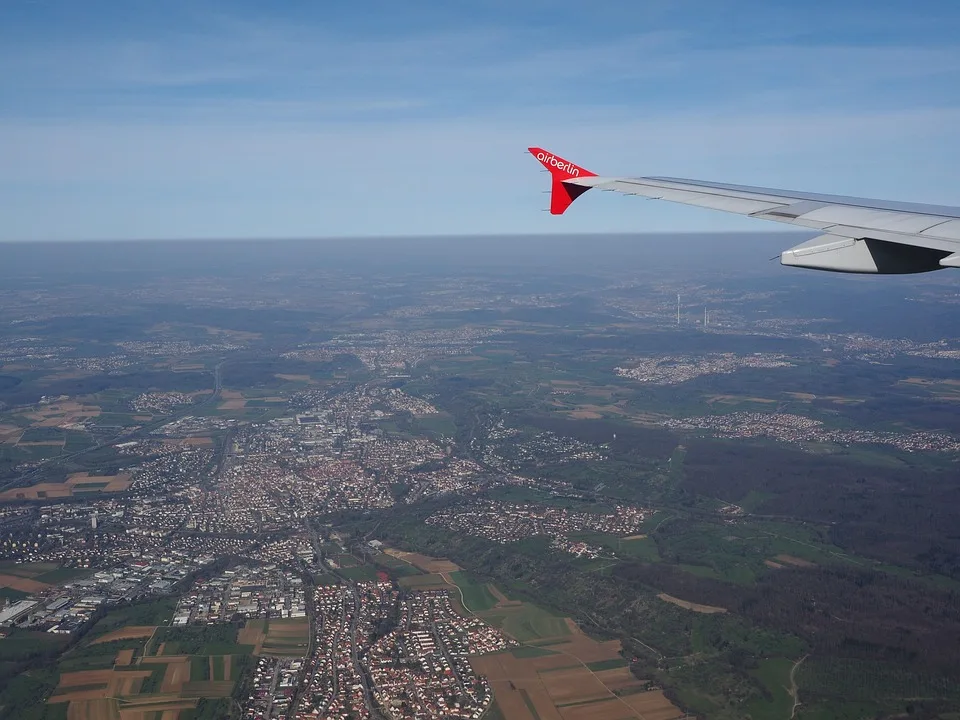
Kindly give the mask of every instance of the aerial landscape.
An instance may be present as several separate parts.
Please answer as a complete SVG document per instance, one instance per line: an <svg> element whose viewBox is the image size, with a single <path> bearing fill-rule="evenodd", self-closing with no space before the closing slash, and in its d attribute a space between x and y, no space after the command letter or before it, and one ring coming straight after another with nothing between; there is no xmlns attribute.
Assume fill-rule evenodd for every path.
<svg viewBox="0 0 960 720"><path fill-rule="evenodd" d="M960 710L960 475L958 297L948 279L899 279L881 286L841 276L783 275L757 251L782 237L689 235L663 249L656 236L34 245L3 246L0 358L0 594L5 717L29 718L593 718L942 716ZM737 249L727 261L689 269L676 260L720 242ZM98 257L95 285L83 257Z"/></svg>
<svg viewBox="0 0 960 720"><path fill-rule="evenodd" d="M960 720L960 6L947 0L766 2L518 0L333 2L232 0L3 0L0 12L0 720Z"/></svg>

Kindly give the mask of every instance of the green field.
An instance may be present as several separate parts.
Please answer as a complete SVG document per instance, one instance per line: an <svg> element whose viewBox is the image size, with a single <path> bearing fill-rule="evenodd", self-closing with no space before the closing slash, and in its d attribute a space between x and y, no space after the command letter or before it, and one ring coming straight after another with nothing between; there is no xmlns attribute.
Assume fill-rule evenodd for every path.
<svg viewBox="0 0 960 720"><path fill-rule="evenodd" d="M545 639L569 635L571 631L564 619L530 603L524 603L518 607L502 608L481 613L478 615L487 622L499 628L521 642L534 642Z"/></svg>
<svg viewBox="0 0 960 720"><path fill-rule="evenodd" d="M104 643L88 644L82 644L71 649L60 659L60 670L64 672L98 669L103 669L112 667L119 651L126 649L141 650L145 642L144 638L131 638Z"/></svg>
<svg viewBox="0 0 960 720"><path fill-rule="evenodd" d="M248 654L253 650L252 646L237 644L237 628L232 625L187 626L179 627L160 627L154 635L152 646L157 647L162 643L164 644L164 655L205 655Z"/></svg>
<svg viewBox="0 0 960 720"><path fill-rule="evenodd" d="M474 612L480 612L494 608L497 604L497 600L489 590L485 583L479 581L469 573L465 571L450 572L450 577L463 593L463 601L467 608Z"/></svg>
<svg viewBox="0 0 960 720"><path fill-rule="evenodd" d="M346 578L357 581L373 581L377 579L377 566L370 564L365 564L352 567L342 567L335 572Z"/></svg>
<svg viewBox="0 0 960 720"><path fill-rule="evenodd" d="M73 568L63 567L38 575L33 579L53 585L64 584L77 579L90 575L93 571L88 568Z"/></svg>
<svg viewBox="0 0 960 720"><path fill-rule="evenodd" d="M750 673L762 684L766 692L766 697L753 699L747 706L750 716L754 720L789 720L793 706L793 699L789 693L790 681L790 672L794 662L785 658L772 658L759 661L759 667Z"/></svg>
<svg viewBox="0 0 960 720"><path fill-rule="evenodd" d="M401 587L408 588L421 588L436 589L449 587L440 575L434 574L419 574L417 575L407 576L400 578L399 583Z"/></svg>
<svg viewBox="0 0 960 720"><path fill-rule="evenodd" d="M162 664L158 664L153 668L150 676L144 679L140 689L140 694L151 694L159 692L166 669L166 665Z"/></svg>
<svg viewBox="0 0 960 720"><path fill-rule="evenodd" d="M640 560L648 562L659 562L661 559L655 540L648 538L629 540L621 540L617 547L618 555L622 557L634 558Z"/></svg>
<svg viewBox="0 0 960 720"><path fill-rule="evenodd" d="M389 573L399 578L422 574L416 567L398 558L385 554L379 554L372 559L377 565L385 570Z"/></svg>
<svg viewBox="0 0 960 720"><path fill-rule="evenodd" d="M63 449L63 453L70 453L80 451L96 443L91 435L85 432L77 431L66 431L66 440Z"/></svg>
<svg viewBox="0 0 960 720"><path fill-rule="evenodd" d="M64 431L58 428L52 427L32 427L25 430L21 436L19 442L23 443L42 442L64 442Z"/></svg>
<svg viewBox="0 0 960 720"><path fill-rule="evenodd" d="M455 437L457 430L457 426L454 418L446 413L441 413L433 415L428 415L416 417L412 419L411 424L414 430L435 437Z"/></svg>
<svg viewBox="0 0 960 720"><path fill-rule="evenodd" d="M215 681L222 681L230 679L225 676L225 667L224 656L219 655L217 656L213 656L212 662L213 670L211 679Z"/></svg>
<svg viewBox="0 0 960 720"><path fill-rule="evenodd" d="M172 598L161 598L150 602L140 603L112 610L95 625L87 635L85 639L87 643L99 636L128 625L164 625L172 619L176 604L176 600Z"/></svg>
<svg viewBox="0 0 960 720"><path fill-rule="evenodd" d="M211 680L209 659L208 656L191 656L190 661L190 682Z"/></svg>
<svg viewBox="0 0 960 720"><path fill-rule="evenodd" d="M585 664L589 670L596 672L630 666L629 665L629 661L624 658L613 658L613 659L598 661Z"/></svg>

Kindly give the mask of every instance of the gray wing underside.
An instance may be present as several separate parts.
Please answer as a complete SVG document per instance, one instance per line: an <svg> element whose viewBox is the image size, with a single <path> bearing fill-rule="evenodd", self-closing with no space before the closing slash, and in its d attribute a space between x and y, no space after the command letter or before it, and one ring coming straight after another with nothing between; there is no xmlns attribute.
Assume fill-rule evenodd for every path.
<svg viewBox="0 0 960 720"><path fill-rule="evenodd" d="M664 200L789 224L821 232L822 236L783 253L781 259L784 264L847 272L916 272L944 267L960 267L960 208L886 201L662 177L620 178L585 177L566 180L566 184Z"/></svg>

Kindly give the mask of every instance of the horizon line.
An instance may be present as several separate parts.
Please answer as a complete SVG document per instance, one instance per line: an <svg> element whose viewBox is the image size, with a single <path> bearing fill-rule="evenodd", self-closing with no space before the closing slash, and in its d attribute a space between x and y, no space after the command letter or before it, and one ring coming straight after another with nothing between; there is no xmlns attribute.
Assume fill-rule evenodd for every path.
<svg viewBox="0 0 960 720"><path fill-rule="evenodd" d="M111 244L134 243L186 243L209 242L282 242L400 240L426 239L533 238L551 238L673 236L800 236L817 233L813 230L784 230L714 231L701 231L594 232L526 233L448 233L381 235L340 235L318 236L248 237L110 238L58 239L0 239L0 245L38 245L94 243Z"/></svg>

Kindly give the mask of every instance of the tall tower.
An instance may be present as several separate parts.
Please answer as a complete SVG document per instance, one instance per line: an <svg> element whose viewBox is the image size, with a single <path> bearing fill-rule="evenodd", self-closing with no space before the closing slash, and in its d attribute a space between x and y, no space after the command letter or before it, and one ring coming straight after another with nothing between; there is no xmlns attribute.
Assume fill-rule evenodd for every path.
<svg viewBox="0 0 960 720"><path fill-rule="evenodd" d="M91 519L91 529L96 530L98 526L98 516L96 511L94 511L94 512Z"/></svg>
<svg viewBox="0 0 960 720"><path fill-rule="evenodd" d="M680 295L678 292L677 297L677 326L681 325L680 324L680 318L681 302Z"/></svg>
<svg viewBox="0 0 960 720"><path fill-rule="evenodd" d="M707 327L708 323L708 312L706 307L705 305L704 312L704 319L703 324L705 328Z"/></svg>

